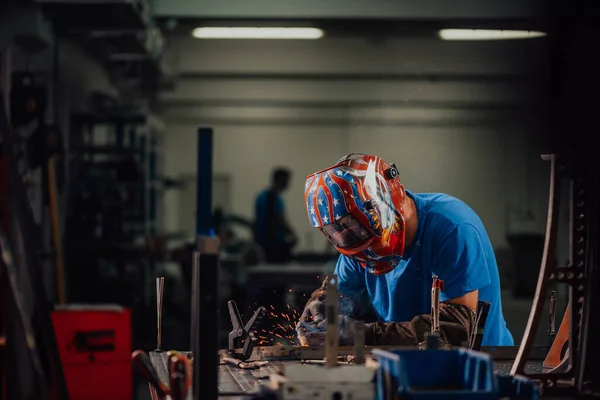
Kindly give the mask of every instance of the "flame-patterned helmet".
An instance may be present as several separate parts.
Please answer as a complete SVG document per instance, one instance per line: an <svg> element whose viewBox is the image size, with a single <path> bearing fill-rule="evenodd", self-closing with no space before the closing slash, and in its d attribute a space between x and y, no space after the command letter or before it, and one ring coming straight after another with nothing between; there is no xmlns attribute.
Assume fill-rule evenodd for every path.
<svg viewBox="0 0 600 400"><path fill-rule="evenodd" d="M305 202L309 219L313 227L319 229L332 243L340 253L358 261L370 272L378 275L388 273L397 266L404 251L405 239L405 221L403 215L403 203L405 196L405 190L399 179L396 167L375 156L356 153L352 153L342 158L333 166L308 176L305 185Z"/></svg>

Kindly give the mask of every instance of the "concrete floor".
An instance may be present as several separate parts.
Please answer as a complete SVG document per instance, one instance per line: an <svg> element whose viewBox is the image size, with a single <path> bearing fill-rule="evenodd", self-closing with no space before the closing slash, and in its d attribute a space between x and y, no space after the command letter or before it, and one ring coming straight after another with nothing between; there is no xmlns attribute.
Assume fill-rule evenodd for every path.
<svg viewBox="0 0 600 400"><path fill-rule="evenodd" d="M516 344L520 343L528 318L531 306L531 299L518 299L513 297L508 291L503 294L503 307L505 319L510 330L513 335ZM150 398L147 384L141 380L139 376L136 376L134 387L134 400L149 400ZM540 345L546 344L547 338L547 329L548 313L546 308L541 320L540 326L537 332L535 344ZM557 330L560 323L567 302L558 301L557 311Z"/></svg>

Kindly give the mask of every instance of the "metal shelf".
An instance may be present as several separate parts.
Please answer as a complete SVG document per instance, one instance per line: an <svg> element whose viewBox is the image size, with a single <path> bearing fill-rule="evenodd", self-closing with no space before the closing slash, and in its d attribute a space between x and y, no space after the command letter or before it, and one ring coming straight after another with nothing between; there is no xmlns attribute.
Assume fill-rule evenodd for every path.
<svg viewBox="0 0 600 400"><path fill-rule="evenodd" d="M109 110L103 113L79 113L73 116L77 122L81 124L91 124L95 125L100 124L135 124L139 125L147 123L147 117L145 114L137 112L128 112L118 111L112 112Z"/></svg>
<svg viewBox="0 0 600 400"><path fill-rule="evenodd" d="M116 79L126 81L132 86L136 86L144 90L150 89L167 88L173 85L173 77L165 66L161 58L164 51L164 38L160 29L153 24L148 2L143 0L36 0L53 24L57 32L61 35L70 37L89 53L99 60L115 74Z"/></svg>
<svg viewBox="0 0 600 400"><path fill-rule="evenodd" d="M140 148L133 148L114 146L110 146L81 146L73 148L72 151L74 153L81 153L104 154L123 154L128 155L141 153L144 150Z"/></svg>
<svg viewBox="0 0 600 400"><path fill-rule="evenodd" d="M42 7L44 11L53 21L56 28L59 32L69 34L94 31L118 30L125 31L143 31L150 25L150 14L147 2L138 0L36 0Z"/></svg>

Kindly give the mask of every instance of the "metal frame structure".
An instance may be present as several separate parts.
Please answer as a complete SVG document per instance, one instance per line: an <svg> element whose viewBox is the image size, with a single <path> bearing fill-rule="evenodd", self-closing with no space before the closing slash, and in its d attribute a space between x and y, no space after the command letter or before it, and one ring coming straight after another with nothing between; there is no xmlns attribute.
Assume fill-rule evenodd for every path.
<svg viewBox="0 0 600 400"><path fill-rule="evenodd" d="M0 227L0 278L7 293L0 293L6 314L1 327L7 332L1 356L0 382L4 387L0 387L0 398L18 396L22 397L33 396L40 399L48 399L67 400L69 396L50 314L51 308L41 276L40 258L36 252L35 244L40 242L29 201L19 172L17 156L14 152L14 141L13 132L9 119L9 106L4 104L4 91L9 90L9 84L2 81L2 91L0 91L0 143L2 143L2 155L6 161L7 175L6 200L3 223ZM6 72L12 62L9 53L3 53L2 58L2 72Z"/></svg>
<svg viewBox="0 0 600 400"><path fill-rule="evenodd" d="M598 362L600 349L594 338L600 336L600 325L597 318L591 318L591 311L600 306L598 291L600 287L599 275L598 242L600 191L600 171L586 159L563 156L548 155L541 157L551 163L548 215L544 251L536 290L529 318L519 350L511 371L511 375L522 374L539 382L545 395L579 395L600 391L598 375L594 373L591 366ZM566 315L570 312L568 350L563 360L567 367L540 374L525 374L524 369L542 313L550 283L560 283L569 285L569 304ZM557 239L558 217L560 202L560 182L568 177L570 184L570 206L569 243L570 263L564 267L557 267L554 255Z"/></svg>

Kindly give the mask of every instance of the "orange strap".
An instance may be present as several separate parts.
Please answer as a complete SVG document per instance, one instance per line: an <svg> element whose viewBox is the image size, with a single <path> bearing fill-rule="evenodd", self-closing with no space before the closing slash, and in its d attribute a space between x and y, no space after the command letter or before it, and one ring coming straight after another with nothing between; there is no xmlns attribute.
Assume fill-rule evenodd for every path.
<svg viewBox="0 0 600 400"><path fill-rule="evenodd" d="M569 301L564 315L560 326L554 341L543 363L544 368L550 369L558 366L562 360L561 359L561 353L564 346L567 342L570 336L570 303Z"/></svg>

